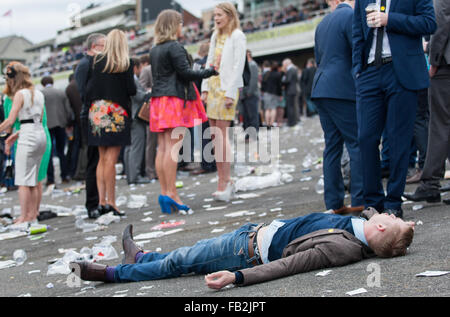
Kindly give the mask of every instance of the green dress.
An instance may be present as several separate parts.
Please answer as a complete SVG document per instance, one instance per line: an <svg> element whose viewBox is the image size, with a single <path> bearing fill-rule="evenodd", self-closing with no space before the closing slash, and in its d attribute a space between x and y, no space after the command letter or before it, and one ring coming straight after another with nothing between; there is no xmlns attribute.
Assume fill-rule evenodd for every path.
<svg viewBox="0 0 450 317"><path fill-rule="evenodd" d="M42 122L46 136L46 150L42 158L39 170L38 177L38 182L43 181L47 176L47 171L49 162L51 157L51 153L52 147L50 134L47 125L47 118L45 106L44 107L44 111L43 115ZM6 119L8 117L12 107L12 100L7 95L4 102L4 114ZM17 118L13 126L14 130L19 131L20 129L20 123ZM16 146L14 150L16 150Z"/></svg>

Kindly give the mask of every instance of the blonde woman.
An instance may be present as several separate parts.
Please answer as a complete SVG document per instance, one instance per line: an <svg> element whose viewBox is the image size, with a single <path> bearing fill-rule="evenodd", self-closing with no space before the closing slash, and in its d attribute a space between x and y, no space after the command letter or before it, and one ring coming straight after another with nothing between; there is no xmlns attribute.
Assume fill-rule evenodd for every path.
<svg viewBox="0 0 450 317"><path fill-rule="evenodd" d="M86 102L90 105L89 114L88 146L97 146L99 151L99 160L96 172L99 197L99 210L101 214L113 211L115 215L125 215L119 211L115 203L115 168L121 148L131 143L130 129L131 99L136 93L136 88L134 80L133 66L129 56L127 38L123 31L114 28L107 36L104 51L96 56L93 60L86 90Z"/></svg>
<svg viewBox="0 0 450 317"><path fill-rule="evenodd" d="M155 44L150 53L150 60L154 84L152 88L152 95L150 111L150 131L158 133L158 145L155 166L161 188L161 194L159 198L159 203L163 213L169 213L177 211L188 214L193 212L188 206L183 204L176 190L176 178L178 155L186 129L207 121L206 113L198 91L193 81L209 77L218 74L213 68L194 71L186 50L177 40L181 36L183 23L181 15L173 10L164 10L158 15L155 26Z"/></svg>
<svg viewBox="0 0 450 317"><path fill-rule="evenodd" d="M239 88L243 87L243 80L242 76L245 64L246 54L246 37L240 29L240 24L237 11L233 4L227 2L218 4L215 8L214 13L215 30L211 39L207 65L214 65L218 70L221 75L202 82L202 99L207 105L207 112L213 136L216 162L218 174L218 185L217 190L213 195L216 200L225 201L230 200L234 192L234 186L231 180L231 160L230 155L231 151L228 138L227 131L235 117L236 106L239 98Z"/></svg>
<svg viewBox="0 0 450 317"><path fill-rule="evenodd" d="M0 125L0 132L9 131L18 117L20 124L20 129L7 138L5 152L9 154L12 146L17 139L17 145L15 165L15 185L19 187L19 198L21 209L21 216L16 220L16 224L28 223L36 220L39 213L39 206L42 194L42 191L38 181L39 171L42 158L46 150L47 140L46 135L42 121L44 110L44 97L42 93L35 88L31 80L29 69L20 63L15 62L8 65L6 69L6 85L4 93L9 96L13 96L13 101L11 110L7 118Z"/></svg>

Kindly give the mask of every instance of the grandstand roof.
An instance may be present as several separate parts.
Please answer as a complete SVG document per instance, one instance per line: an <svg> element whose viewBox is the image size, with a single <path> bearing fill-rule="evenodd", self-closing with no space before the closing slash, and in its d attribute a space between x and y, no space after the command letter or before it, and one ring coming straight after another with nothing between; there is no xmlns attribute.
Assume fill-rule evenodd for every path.
<svg viewBox="0 0 450 317"><path fill-rule="evenodd" d="M87 8L81 12L79 17L80 21L83 25L89 24L95 21L101 20L113 15L116 15L126 11L126 10L136 8L136 0L117 0L112 2L92 7Z"/></svg>
<svg viewBox="0 0 450 317"><path fill-rule="evenodd" d="M2 38L0 38L0 61L10 61L14 60L21 61L25 61L29 58L29 54L24 51L33 45L33 43L25 38L21 36L14 35L10 35Z"/></svg>

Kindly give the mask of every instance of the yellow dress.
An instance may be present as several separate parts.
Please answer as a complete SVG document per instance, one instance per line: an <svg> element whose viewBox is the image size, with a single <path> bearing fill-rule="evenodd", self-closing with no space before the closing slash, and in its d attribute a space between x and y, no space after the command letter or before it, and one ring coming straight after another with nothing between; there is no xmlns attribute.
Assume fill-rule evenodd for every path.
<svg viewBox="0 0 450 317"><path fill-rule="evenodd" d="M221 86L220 75L218 76L209 77L208 81L209 91L208 89L207 111L207 115L209 119L232 121L235 117L235 112L239 97L234 100L233 106L228 109L225 106L225 91L221 90ZM218 68L220 64L221 57L224 45L228 35L223 35L218 35L216 41L214 60L214 64Z"/></svg>

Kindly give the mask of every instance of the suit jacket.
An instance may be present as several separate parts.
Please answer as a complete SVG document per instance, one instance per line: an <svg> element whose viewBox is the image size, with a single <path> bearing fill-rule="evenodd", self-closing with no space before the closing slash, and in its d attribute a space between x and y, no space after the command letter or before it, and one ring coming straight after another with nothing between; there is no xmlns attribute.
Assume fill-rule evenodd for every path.
<svg viewBox="0 0 450 317"><path fill-rule="evenodd" d="M151 65L149 65L143 68L139 77L139 81L142 87L147 91L151 89L153 85L153 79L152 74Z"/></svg>
<svg viewBox="0 0 450 317"><path fill-rule="evenodd" d="M244 277L244 281L243 286L259 283L296 274L324 268L342 266L363 260L375 256L374 252L353 235L344 230L336 229L325 229L316 231L298 238L290 242L283 251L282 258L268 263L250 268L240 270ZM369 207L367 210L363 211L362 216L369 219L378 212L374 209Z"/></svg>
<svg viewBox="0 0 450 317"><path fill-rule="evenodd" d="M46 87L42 90L45 100L45 105L47 112L47 118L48 128L51 129L57 127L65 128L69 125L74 118L74 114L70 106L69 101L64 91L55 88L51 86Z"/></svg>
<svg viewBox="0 0 450 317"><path fill-rule="evenodd" d="M301 76L301 87L303 96L307 99L310 99L312 90L313 82L317 68L315 67L309 67L305 69L304 69Z"/></svg>
<svg viewBox="0 0 450 317"><path fill-rule="evenodd" d="M315 37L315 52L316 62L318 67L314 77L311 98L325 98L340 99L356 101L355 84L352 75L352 26L353 10L348 4L339 4L334 11L325 17L316 28Z"/></svg>
<svg viewBox="0 0 450 317"><path fill-rule="evenodd" d="M136 87L136 93L135 95L131 97L132 103L131 109L132 117L130 117L134 120L138 118L138 115L141 108L143 104L148 98L150 95L144 88L141 83L141 79L134 78L135 83ZM142 119L141 122L143 122Z"/></svg>
<svg viewBox="0 0 450 317"><path fill-rule="evenodd" d="M392 55L393 68L400 83L404 88L411 90L418 90L427 88L429 85L429 79L426 62L424 55L422 43L422 36L432 34L436 29L436 24L432 0L392 0L389 9L388 23L386 29ZM355 2L353 22L353 75L357 78L361 72L365 70L373 38L374 28L369 28L367 25L365 8L369 2L373 2L373 0L360 0Z"/></svg>
<svg viewBox="0 0 450 317"><path fill-rule="evenodd" d="M298 77L298 69L297 67L293 65L286 73L282 78L282 82L285 86L285 91L287 95L297 95L298 91L297 87Z"/></svg>
<svg viewBox="0 0 450 317"><path fill-rule="evenodd" d="M436 15L437 29L433 36L431 37L430 42L429 48L430 64L436 66L442 65L446 65L450 64L450 2L447 0L434 0L435 12Z"/></svg>
<svg viewBox="0 0 450 317"><path fill-rule="evenodd" d="M239 29L235 29L225 42L222 53L221 62L218 70L221 84L221 90L225 91L225 96L234 99L236 99L238 95L238 89L243 87L243 73L246 57L246 35ZM211 38L207 61L206 65L212 65L214 60L217 35L217 32L214 32ZM209 91L208 79L204 79L202 83L202 92Z"/></svg>

